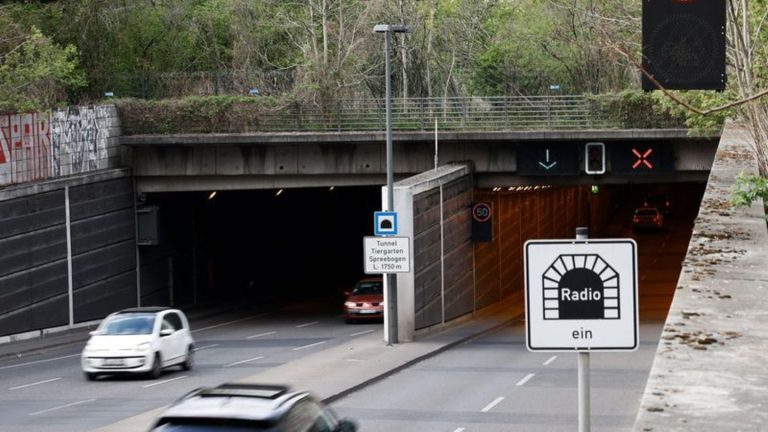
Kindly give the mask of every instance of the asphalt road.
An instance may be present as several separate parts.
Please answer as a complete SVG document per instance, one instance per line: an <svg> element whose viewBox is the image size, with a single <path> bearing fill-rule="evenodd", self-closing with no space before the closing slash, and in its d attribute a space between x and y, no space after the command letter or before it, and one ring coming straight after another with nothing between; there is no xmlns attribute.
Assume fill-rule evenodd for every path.
<svg viewBox="0 0 768 432"><path fill-rule="evenodd" d="M508 432L513 431L540 432L577 431L577 355L572 353L531 353L526 348L523 321L495 333L452 349L335 402L332 406L341 416L357 419L365 432ZM653 359L661 329L661 323L646 323L641 326L641 344L637 351L629 353L591 353L592 431L614 431L628 430L632 427Z"/></svg>
<svg viewBox="0 0 768 432"><path fill-rule="evenodd" d="M296 306L276 313L250 315L230 314L191 324L197 347L195 367L189 373L169 368L159 380L128 377L105 377L93 382L86 381L81 370L79 356L84 343L52 350L40 355L22 359L6 359L0 363L0 430L4 432L85 431L111 424L120 420L167 404L194 388L242 379L266 368L271 368L379 329L381 324L368 324L346 325L339 314L329 314L326 309Z"/></svg>

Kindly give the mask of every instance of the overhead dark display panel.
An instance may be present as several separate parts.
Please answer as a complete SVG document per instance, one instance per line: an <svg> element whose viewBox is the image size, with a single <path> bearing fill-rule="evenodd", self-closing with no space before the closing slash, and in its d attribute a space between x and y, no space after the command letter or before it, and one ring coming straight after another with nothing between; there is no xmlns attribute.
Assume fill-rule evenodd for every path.
<svg viewBox="0 0 768 432"><path fill-rule="evenodd" d="M726 84L725 65L725 26L726 9L725 0L643 0L643 11L642 36L643 68L652 75L665 89L676 89L724 90ZM653 90L658 88L643 74L642 86L644 90Z"/></svg>
<svg viewBox="0 0 768 432"><path fill-rule="evenodd" d="M637 175L650 174L674 172L674 152L672 147L669 143L647 142L639 142L633 143L629 142L627 143L612 143L609 148L611 163L611 172L617 174L639 174Z"/></svg>
<svg viewBox="0 0 768 432"><path fill-rule="evenodd" d="M580 147L571 143L526 143L519 145L517 152L517 171L519 175L540 175L544 176L559 175L576 175L580 173L579 158L579 151Z"/></svg>

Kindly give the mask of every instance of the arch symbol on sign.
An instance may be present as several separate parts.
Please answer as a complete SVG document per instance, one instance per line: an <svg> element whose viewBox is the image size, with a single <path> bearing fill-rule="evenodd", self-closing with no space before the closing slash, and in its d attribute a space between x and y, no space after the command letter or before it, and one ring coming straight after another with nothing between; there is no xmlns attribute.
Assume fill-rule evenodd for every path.
<svg viewBox="0 0 768 432"><path fill-rule="evenodd" d="M654 149L649 148L642 153L636 149L632 147L632 152L637 159L632 165L632 169L637 169L638 167L642 168L645 167L649 169L653 169L653 165L648 159L652 153Z"/></svg>
<svg viewBox="0 0 768 432"><path fill-rule="evenodd" d="M619 296L619 274L601 256L594 254L581 254L577 255L559 255L543 274L544 320L589 319L620 319Z"/></svg>

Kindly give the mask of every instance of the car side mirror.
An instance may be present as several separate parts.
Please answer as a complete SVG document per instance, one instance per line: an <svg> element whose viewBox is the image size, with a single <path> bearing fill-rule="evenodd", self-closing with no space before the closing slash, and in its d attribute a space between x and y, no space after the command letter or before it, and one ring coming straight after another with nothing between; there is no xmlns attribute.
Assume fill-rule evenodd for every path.
<svg viewBox="0 0 768 432"><path fill-rule="evenodd" d="M163 337L172 335L174 332L174 330L170 329L162 329L160 332L160 336Z"/></svg>
<svg viewBox="0 0 768 432"><path fill-rule="evenodd" d="M90 331L89 334L91 336L95 336L100 334L101 333L97 330L92 330L94 331Z"/></svg>
<svg viewBox="0 0 768 432"><path fill-rule="evenodd" d="M337 426L334 430L334 432L356 432L358 428L357 429L357 425L354 421L347 419L340 419Z"/></svg>

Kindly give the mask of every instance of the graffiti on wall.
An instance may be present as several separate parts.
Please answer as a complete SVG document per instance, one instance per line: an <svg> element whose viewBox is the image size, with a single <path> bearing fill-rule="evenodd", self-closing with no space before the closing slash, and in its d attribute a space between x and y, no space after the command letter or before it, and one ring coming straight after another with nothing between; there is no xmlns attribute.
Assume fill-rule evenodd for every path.
<svg viewBox="0 0 768 432"><path fill-rule="evenodd" d="M27 113L23 114L0 115L0 185L14 184L50 178L50 123L48 114Z"/></svg>
<svg viewBox="0 0 768 432"><path fill-rule="evenodd" d="M47 113L0 114L0 186L4 186L59 177L107 168L108 156L109 115L108 106L84 106L60 109Z"/></svg>

